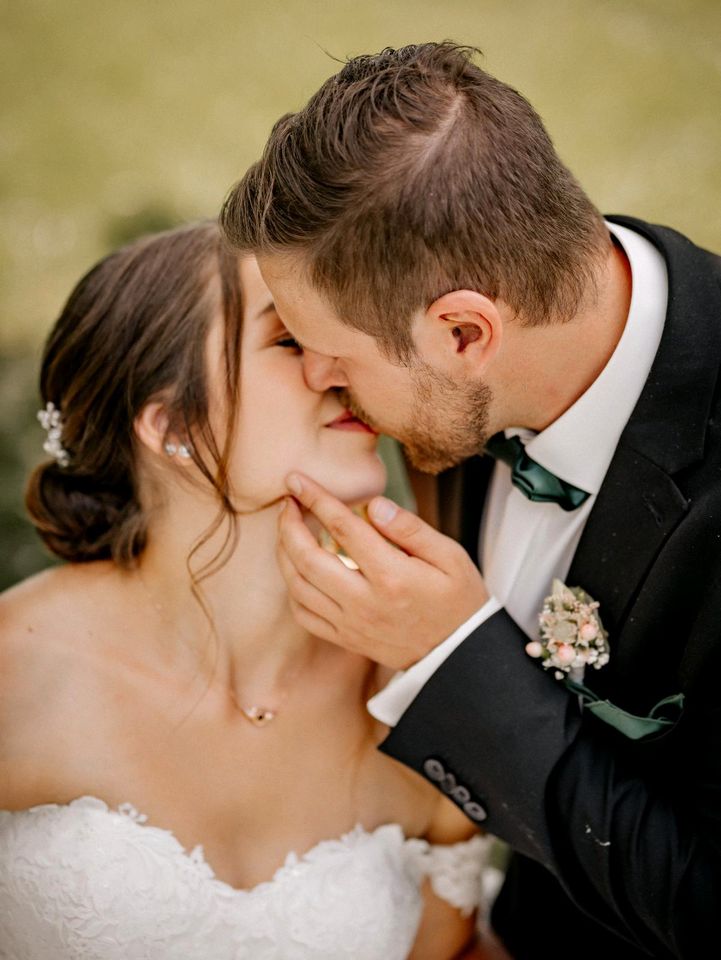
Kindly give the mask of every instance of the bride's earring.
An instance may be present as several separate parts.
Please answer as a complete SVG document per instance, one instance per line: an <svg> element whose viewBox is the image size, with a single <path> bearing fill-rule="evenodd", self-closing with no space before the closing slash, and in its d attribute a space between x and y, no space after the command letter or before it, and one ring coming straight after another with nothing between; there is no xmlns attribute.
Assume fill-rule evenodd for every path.
<svg viewBox="0 0 721 960"><path fill-rule="evenodd" d="M173 457L177 454L182 460L189 460L192 456L192 445L183 443L179 444L170 441L166 441L163 448L165 452L169 457Z"/></svg>

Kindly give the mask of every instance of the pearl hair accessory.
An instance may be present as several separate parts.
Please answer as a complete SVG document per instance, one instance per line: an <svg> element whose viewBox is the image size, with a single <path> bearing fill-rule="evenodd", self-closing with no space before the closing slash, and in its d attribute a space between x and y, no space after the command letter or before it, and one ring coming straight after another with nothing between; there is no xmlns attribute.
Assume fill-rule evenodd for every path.
<svg viewBox="0 0 721 960"><path fill-rule="evenodd" d="M70 453L63 447L62 440L63 422L61 412L52 402L48 402L45 408L37 411L37 418L43 428L48 434L43 446L44 451L54 458L61 467L67 467L70 463Z"/></svg>

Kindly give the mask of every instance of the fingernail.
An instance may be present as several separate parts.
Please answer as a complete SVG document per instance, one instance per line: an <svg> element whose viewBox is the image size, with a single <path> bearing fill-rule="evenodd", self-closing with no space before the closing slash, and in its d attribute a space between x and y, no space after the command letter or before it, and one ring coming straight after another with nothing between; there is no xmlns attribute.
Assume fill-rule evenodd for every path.
<svg viewBox="0 0 721 960"><path fill-rule="evenodd" d="M369 511L372 519L379 524L389 524L398 512L398 507L394 502L383 497L379 497L374 500L369 507Z"/></svg>
<svg viewBox="0 0 721 960"><path fill-rule="evenodd" d="M286 485L291 492L296 495L300 495L303 489L300 477L296 474L290 474L286 480Z"/></svg>

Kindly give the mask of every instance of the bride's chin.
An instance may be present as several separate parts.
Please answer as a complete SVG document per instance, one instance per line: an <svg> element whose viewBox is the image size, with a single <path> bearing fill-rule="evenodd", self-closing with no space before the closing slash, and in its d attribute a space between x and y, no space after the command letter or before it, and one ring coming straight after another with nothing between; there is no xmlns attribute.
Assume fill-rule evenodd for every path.
<svg viewBox="0 0 721 960"><path fill-rule="evenodd" d="M336 477L328 487L329 491L346 505L352 508L364 505L374 497L383 494L386 486L387 478L385 467L379 463L379 468L372 471L365 477L356 476Z"/></svg>

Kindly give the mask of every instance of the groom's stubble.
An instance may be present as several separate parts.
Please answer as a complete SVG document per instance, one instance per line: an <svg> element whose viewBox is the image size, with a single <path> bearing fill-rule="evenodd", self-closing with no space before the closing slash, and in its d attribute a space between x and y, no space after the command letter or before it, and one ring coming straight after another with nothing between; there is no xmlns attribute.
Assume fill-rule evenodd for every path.
<svg viewBox="0 0 721 960"><path fill-rule="evenodd" d="M411 413L403 424L382 423L364 408L347 389L340 390L340 399L352 412L379 432L387 434L399 441L410 464L419 471L435 475L481 452L489 438L489 410L493 397L490 387L485 383L459 384L435 369L425 361L416 358L412 364L413 397Z"/></svg>

